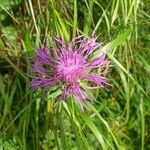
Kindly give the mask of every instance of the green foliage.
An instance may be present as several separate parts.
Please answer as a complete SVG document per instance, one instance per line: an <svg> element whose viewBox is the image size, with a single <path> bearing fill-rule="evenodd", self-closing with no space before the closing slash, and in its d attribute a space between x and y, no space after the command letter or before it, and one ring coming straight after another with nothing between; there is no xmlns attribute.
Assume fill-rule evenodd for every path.
<svg viewBox="0 0 150 150"><path fill-rule="evenodd" d="M150 19L149 10L150 2L147 0L114 0L110 1L106 0L66 0L62 1L46 0L29 0L25 1L21 0L1 0L0 3L0 94L0 150L36 150L40 149L45 150L55 149L62 150L75 150L79 149L84 150L108 149L129 150L139 149L143 150L150 149L150 139L149 135L150 131L150 79L150 49L149 51L150 43ZM62 93L54 87L49 89L47 95L40 89L34 91L30 89L31 71L30 57L35 53L35 48L39 46L44 46L47 41L52 46L53 35L64 36L68 42L71 38L75 37L77 32L90 36L99 35L98 41L104 41L104 46L93 54L94 58L100 51L108 49L108 56L111 60L113 65L108 77L113 87L93 91L91 97L95 98L94 102L85 101L84 106L84 111L80 110L78 105L74 99L63 101L56 100L56 97Z"/></svg>

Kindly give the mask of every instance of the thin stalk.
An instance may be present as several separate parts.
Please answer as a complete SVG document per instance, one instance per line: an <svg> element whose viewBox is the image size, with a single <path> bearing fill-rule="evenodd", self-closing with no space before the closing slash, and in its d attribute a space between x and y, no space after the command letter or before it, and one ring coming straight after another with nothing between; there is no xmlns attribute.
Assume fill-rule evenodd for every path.
<svg viewBox="0 0 150 150"><path fill-rule="evenodd" d="M36 102L36 117L35 115L36 121L36 136L35 134L36 138L36 147L38 150L39 146L38 148L39 144L39 115L40 103L40 99L37 99Z"/></svg>
<svg viewBox="0 0 150 150"><path fill-rule="evenodd" d="M76 35L77 21L77 0L74 0L74 12L73 25L73 37L77 36Z"/></svg>
<svg viewBox="0 0 150 150"><path fill-rule="evenodd" d="M145 136L145 123L144 114L143 105L143 101L141 97L140 101L140 105L141 119L141 127L142 125L141 131L142 129L141 136L141 150L144 150Z"/></svg>

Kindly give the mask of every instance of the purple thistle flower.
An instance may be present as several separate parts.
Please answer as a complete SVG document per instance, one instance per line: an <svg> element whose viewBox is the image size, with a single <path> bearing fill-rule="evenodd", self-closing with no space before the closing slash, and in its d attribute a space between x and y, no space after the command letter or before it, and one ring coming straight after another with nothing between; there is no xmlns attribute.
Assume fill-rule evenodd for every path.
<svg viewBox="0 0 150 150"><path fill-rule="evenodd" d="M102 43L95 42L97 38L86 38L82 36L78 36L70 42L66 42L64 39L60 39L55 37L54 44L55 44L54 48L37 48L36 51L37 55L33 58L33 62L32 69L35 74L35 75L32 80L31 84L32 88L36 88L40 87L48 89L49 87L56 86L61 88L62 92L61 98L63 99L67 98L71 94L75 96L78 102L81 104L82 100L88 98L87 94L83 91L90 89L94 89L96 87L103 87L107 84L108 84L106 77L105 79L106 69L110 66L110 62L106 60L105 55L106 57L106 51L102 51L96 58L92 59L92 55L94 51L100 47L101 47Z"/></svg>

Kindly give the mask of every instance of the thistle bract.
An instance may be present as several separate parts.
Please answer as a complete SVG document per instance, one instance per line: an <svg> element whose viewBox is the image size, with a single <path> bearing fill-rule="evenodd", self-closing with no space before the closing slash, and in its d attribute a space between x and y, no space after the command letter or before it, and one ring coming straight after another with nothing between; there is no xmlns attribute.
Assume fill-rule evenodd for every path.
<svg viewBox="0 0 150 150"><path fill-rule="evenodd" d="M80 35L75 38L70 42L66 42L64 39L54 38L54 45L52 49L47 47L43 48L36 48L36 55L33 59L32 69L35 74L32 80L31 84L32 88L36 88L41 87L45 89L48 89L55 86L60 88L62 92L61 99L65 99L72 94L80 104L83 99L89 99L88 95L86 91L92 89L99 87L103 87L108 84L107 80L105 76L107 72L107 68L110 67L110 62L106 60L106 51L101 51L97 57L93 59L93 52L97 50L97 49L101 47L102 43L96 42L97 38L93 37L93 38L84 37Z"/></svg>

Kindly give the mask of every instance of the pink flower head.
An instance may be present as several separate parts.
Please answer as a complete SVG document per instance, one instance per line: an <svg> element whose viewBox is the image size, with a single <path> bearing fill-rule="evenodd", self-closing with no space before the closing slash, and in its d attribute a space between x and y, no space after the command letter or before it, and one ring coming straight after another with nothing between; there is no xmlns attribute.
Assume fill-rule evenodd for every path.
<svg viewBox="0 0 150 150"><path fill-rule="evenodd" d="M95 42L97 38L87 38L82 36L78 36L70 42L66 42L64 39L60 39L55 37L54 44L55 46L52 48L37 48L36 51L37 55L33 59L32 71L36 73L32 80L31 86L34 88L42 87L47 89L53 86L61 87L62 93L61 98L64 99L70 95L74 95L78 102L80 102L84 99L88 98L88 97L85 91L87 88L87 90L99 87L103 87L108 84L107 79L103 76L106 74L106 70L110 65L109 61L107 61L105 57L106 55L106 51L102 51L97 57L92 59L94 51L101 47L102 43Z"/></svg>

